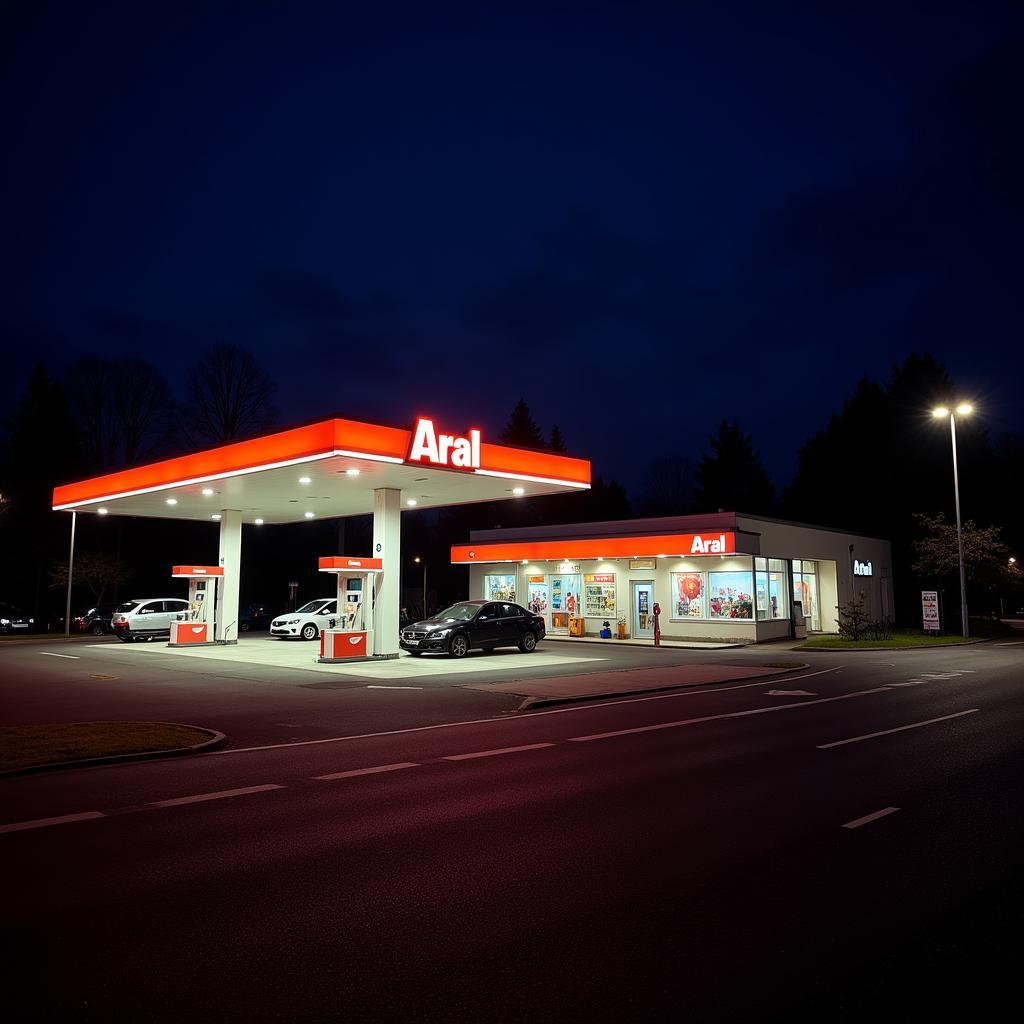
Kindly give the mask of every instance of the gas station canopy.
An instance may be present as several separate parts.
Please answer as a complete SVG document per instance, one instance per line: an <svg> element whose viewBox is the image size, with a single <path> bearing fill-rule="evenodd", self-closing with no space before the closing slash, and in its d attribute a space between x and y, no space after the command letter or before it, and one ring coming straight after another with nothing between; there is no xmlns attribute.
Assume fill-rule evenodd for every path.
<svg viewBox="0 0 1024 1024"><path fill-rule="evenodd" d="M461 436L442 433L430 419L419 418L411 430L336 418L225 446L55 487L53 509L196 521L219 519L222 509L239 510L242 521L276 524L373 513L375 490L400 491L403 507L429 508L590 488L590 461L555 454L483 443L478 429Z"/></svg>

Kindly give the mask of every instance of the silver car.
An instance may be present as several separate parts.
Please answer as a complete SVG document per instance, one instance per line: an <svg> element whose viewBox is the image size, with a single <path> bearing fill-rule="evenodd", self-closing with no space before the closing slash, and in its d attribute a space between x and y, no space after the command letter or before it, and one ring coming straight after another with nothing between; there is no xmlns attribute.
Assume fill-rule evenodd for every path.
<svg viewBox="0 0 1024 1024"><path fill-rule="evenodd" d="M318 638L321 631L331 627L332 620L337 620L337 598L324 598L308 602L294 612L285 613L273 619L270 625L270 634L274 636L294 638L299 637L306 640L314 640Z"/></svg>
<svg viewBox="0 0 1024 1024"><path fill-rule="evenodd" d="M169 638L171 621L175 619L179 613L187 611L189 605L187 600L177 599L133 599L116 606L111 619L113 633L123 642Z"/></svg>

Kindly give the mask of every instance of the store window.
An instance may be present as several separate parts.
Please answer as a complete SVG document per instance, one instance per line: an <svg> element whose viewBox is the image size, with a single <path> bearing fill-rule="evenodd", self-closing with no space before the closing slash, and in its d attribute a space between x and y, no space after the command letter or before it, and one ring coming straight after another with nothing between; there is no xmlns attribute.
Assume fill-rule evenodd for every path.
<svg viewBox="0 0 1024 1024"><path fill-rule="evenodd" d="M516 601L516 574L489 574L484 576L484 598L493 601Z"/></svg>
<svg viewBox="0 0 1024 1024"><path fill-rule="evenodd" d="M701 619L707 618L705 574L697 572L671 573L672 599L670 618L674 620Z"/></svg>
<svg viewBox="0 0 1024 1024"><path fill-rule="evenodd" d="M753 601L751 591L751 573L742 571L708 572L708 596L709 618L714 619L753 619Z"/></svg>
<svg viewBox="0 0 1024 1024"><path fill-rule="evenodd" d="M820 631L820 616L818 604L817 567L817 561L794 559L792 563L793 567L792 575L793 583L793 601L802 603L802 611L808 626L813 631Z"/></svg>
<svg viewBox="0 0 1024 1024"><path fill-rule="evenodd" d="M595 617L611 617L615 615L616 609L616 578L614 573L607 574L584 574L584 616Z"/></svg>
<svg viewBox="0 0 1024 1024"><path fill-rule="evenodd" d="M786 619L788 615L788 606L785 575L785 561L780 559L768 559L757 557L755 561L755 605L758 620Z"/></svg>

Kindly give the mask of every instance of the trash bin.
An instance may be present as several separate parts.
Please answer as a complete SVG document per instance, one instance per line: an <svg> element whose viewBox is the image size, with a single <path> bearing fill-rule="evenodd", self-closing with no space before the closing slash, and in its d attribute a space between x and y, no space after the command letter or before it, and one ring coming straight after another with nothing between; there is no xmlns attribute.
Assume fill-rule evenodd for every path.
<svg viewBox="0 0 1024 1024"><path fill-rule="evenodd" d="M806 621L802 609L802 602L794 601L792 618L793 628L793 635L795 639L805 639L807 635Z"/></svg>

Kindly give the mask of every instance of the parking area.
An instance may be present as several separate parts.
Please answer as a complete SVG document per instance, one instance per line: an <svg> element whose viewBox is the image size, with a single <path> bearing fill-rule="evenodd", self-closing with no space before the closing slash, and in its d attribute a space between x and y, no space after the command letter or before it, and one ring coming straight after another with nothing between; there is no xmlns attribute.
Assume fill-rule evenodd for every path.
<svg viewBox="0 0 1024 1024"><path fill-rule="evenodd" d="M438 679L442 677L486 673L507 673L514 667L517 675L605 660L588 652L586 657L560 647L544 649L525 655L512 648L488 653L473 650L465 658L457 660L444 656L411 657L403 652L396 658L337 664L318 663L319 643L260 636L240 638L237 644L193 648L168 646L165 641L107 645L107 652L130 661L158 656L184 659L183 666L194 660L226 666L255 666L314 671L330 675L356 677L363 679Z"/></svg>

